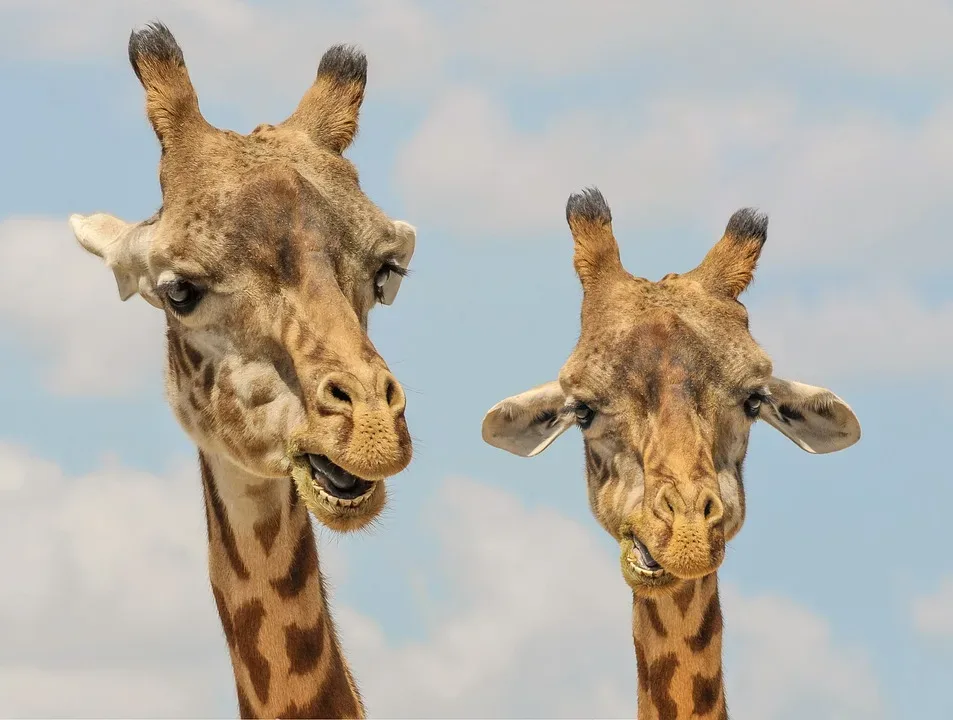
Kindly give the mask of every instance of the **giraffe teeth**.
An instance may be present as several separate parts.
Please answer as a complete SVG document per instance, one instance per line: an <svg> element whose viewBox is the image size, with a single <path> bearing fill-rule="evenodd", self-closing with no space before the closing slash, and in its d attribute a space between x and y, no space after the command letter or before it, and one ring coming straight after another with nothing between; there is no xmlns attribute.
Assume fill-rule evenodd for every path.
<svg viewBox="0 0 953 720"><path fill-rule="evenodd" d="M319 485L315 483L313 485L321 499L333 507L348 508L352 508L360 506L370 497L373 492L373 488L363 495L353 498L340 498L330 494Z"/></svg>
<svg viewBox="0 0 953 720"><path fill-rule="evenodd" d="M629 567L639 574L648 577L660 577L665 571L661 569L653 570L648 570L642 567L636 562L629 560Z"/></svg>

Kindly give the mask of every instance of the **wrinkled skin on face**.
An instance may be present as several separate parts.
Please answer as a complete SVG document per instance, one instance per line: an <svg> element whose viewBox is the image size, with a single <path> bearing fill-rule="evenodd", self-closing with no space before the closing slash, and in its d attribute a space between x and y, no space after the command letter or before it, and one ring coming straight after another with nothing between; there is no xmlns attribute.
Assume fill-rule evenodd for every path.
<svg viewBox="0 0 953 720"><path fill-rule="evenodd" d="M601 525L620 543L622 576L638 595L674 591L681 581L703 577L716 571L724 558L725 544L741 530L745 515L742 469L751 426L759 419L778 429L809 453L824 453L844 449L860 439L860 427L851 409L831 391L773 377L771 361L749 334L747 311L737 298L750 281L766 235L767 218L747 209L733 215L723 236L697 268L683 275L669 274L656 283L630 274L622 267L607 205L597 190L572 196L566 212L575 243L574 263L584 289L580 339L556 380L502 401L489 410L482 426L485 442L520 456L533 457L574 424L582 429L590 507Z"/></svg>
<svg viewBox="0 0 953 720"><path fill-rule="evenodd" d="M211 127L201 116L180 48L161 24L132 35L129 58L145 89L148 115L163 148L159 171L163 207L154 218L131 224L109 215L73 216L70 223L82 247L103 259L114 272L123 301L136 293L165 313L167 324L166 392L177 419L204 453L214 454L263 479L293 477L310 511L326 525L344 531L362 527L379 513L385 502L384 480L407 467L413 447L404 415L405 394L367 335L368 314L374 305L392 303L415 247L415 230L406 223L391 220L362 192L354 166L342 155L354 136L367 77L364 55L338 45L321 59L316 79L289 120L277 125L261 125L247 136Z"/></svg>

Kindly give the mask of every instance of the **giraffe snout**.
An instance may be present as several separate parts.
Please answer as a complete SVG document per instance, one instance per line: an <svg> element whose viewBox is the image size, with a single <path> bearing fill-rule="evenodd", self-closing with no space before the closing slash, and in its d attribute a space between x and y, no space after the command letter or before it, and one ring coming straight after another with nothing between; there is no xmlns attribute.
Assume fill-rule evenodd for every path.
<svg viewBox="0 0 953 720"><path fill-rule="evenodd" d="M701 577L715 571L724 557L724 542L723 522L725 511L722 500L714 490L703 486L699 491L696 485L680 488L672 484L665 484L656 495L651 509L662 530L660 535L667 540L662 542L658 559L665 569L678 577L687 578Z"/></svg>
<svg viewBox="0 0 953 720"><path fill-rule="evenodd" d="M406 399L401 385L386 367L371 365L352 372L334 371L324 376L318 384L309 406L307 425L302 432L296 433L295 452L325 456L348 473L367 481L380 481L405 469L412 458L412 443L404 415Z"/></svg>

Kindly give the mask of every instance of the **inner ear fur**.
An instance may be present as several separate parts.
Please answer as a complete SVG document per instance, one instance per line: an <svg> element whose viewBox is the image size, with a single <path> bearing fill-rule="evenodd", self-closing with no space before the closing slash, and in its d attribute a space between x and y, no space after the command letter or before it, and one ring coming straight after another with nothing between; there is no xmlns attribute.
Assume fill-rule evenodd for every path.
<svg viewBox="0 0 953 720"><path fill-rule="evenodd" d="M399 221L392 221L399 245L398 253L395 259L396 264L406 270L409 266L415 250L416 234L416 229L408 223ZM396 297L404 277L398 273L391 273L380 290L381 294L381 304L391 305Z"/></svg>
<svg viewBox="0 0 953 720"><path fill-rule="evenodd" d="M148 271L148 256L157 226L156 217L139 223L129 223L107 213L97 213L86 216L75 214L70 217L69 224L79 244L87 251L103 259L106 265L113 270L121 300L125 301L138 292L150 304L162 308L161 303L155 293Z"/></svg>
<svg viewBox="0 0 953 720"><path fill-rule="evenodd" d="M551 381L499 402L488 411L482 423L482 436L484 441L493 446L523 457L532 457L542 452L560 435L574 424L574 414L564 411L565 397L558 381Z"/></svg>
<svg viewBox="0 0 953 720"><path fill-rule="evenodd" d="M856 443L861 438L861 428L858 418L847 403L828 389L773 377L768 384L770 395L767 402L762 404L760 418L779 431L804 450L813 454L822 454L843 450Z"/></svg>

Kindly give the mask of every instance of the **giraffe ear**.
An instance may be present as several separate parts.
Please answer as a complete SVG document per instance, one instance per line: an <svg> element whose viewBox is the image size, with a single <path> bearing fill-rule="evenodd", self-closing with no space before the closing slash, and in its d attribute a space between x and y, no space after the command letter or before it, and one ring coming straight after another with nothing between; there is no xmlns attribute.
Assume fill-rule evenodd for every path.
<svg viewBox="0 0 953 720"><path fill-rule="evenodd" d="M162 305L156 293L148 272L148 254L157 224L153 221L132 224L102 212L87 216L75 214L70 217L69 222L77 240L85 250L103 259L108 267L113 270L121 300L125 301L138 292L147 302L161 309Z"/></svg>
<svg viewBox="0 0 953 720"><path fill-rule="evenodd" d="M785 435L805 451L817 454L829 453L845 449L858 441L862 435L858 419L850 407L830 390L773 377L768 384L770 395L761 407L760 418Z"/></svg>
<svg viewBox="0 0 953 720"><path fill-rule="evenodd" d="M482 425L482 436L485 442L493 446L522 457L532 457L542 452L558 437L575 423L574 414L565 409L565 396L558 381L553 381L505 399L495 405L487 412Z"/></svg>
<svg viewBox="0 0 953 720"><path fill-rule="evenodd" d="M407 271L415 249L416 231L414 227L404 221L393 221L394 228L398 242L398 246L394 261L402 270ZM397 272L391 272L380 288L380 303L386 305L391 305L394 301L398 292L404 275Z"/></svg>

